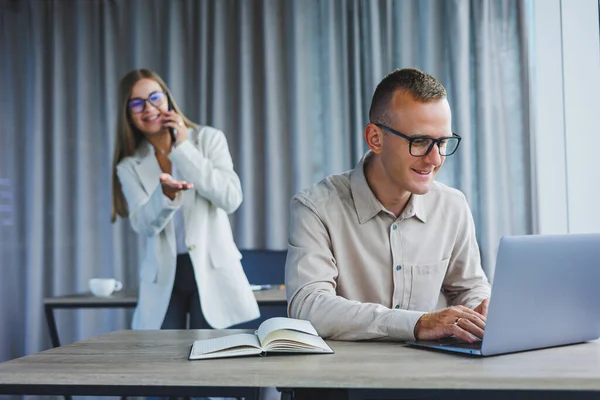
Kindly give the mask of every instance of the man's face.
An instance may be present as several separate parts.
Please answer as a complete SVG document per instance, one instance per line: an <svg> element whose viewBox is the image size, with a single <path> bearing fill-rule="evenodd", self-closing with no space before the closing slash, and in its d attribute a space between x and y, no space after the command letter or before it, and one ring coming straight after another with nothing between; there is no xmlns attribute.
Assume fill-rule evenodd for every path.
<svg viewBox="0 0 600 400"><path fill-rule="evenodd" d="M388 179L400 190L416 194L426 194L430 189L435 176L442 165L445 157L440 156L438 146L434 145L427 155L420 157L413 156L409 151L409 140L386 131L382 129L383 134L380 157ZM424 102L415 101L411 94L397 91L390 104L390 109L392 117L389 127L410 137L419 136L426 136L434 139L451 136L451 113L449 105L446 99Z"/></svg>

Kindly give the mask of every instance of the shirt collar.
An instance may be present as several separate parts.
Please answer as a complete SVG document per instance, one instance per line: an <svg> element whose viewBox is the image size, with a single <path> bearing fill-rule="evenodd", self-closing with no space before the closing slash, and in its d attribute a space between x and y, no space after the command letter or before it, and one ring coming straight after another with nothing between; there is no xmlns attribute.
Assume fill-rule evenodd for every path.
<svg viewBox="0 0 600 400"><path fill-rule="evenodd" d="M351 173L350 180L351 191L360 225L363 224L381 212L390 213L381 203L377 198L369 186L364 171L365 164L373 153L369 150L362 158ZM399 218L404 219L415 217L425 223L427 218L425 195L416 195L412 194L405 208Z"/></svg>
<svg viewBox="0 0 600 400"><path fill-rule="evenodd" d="M400 216L400 219L406 219L410 218L415 217L421 221L421 222L425 223L427 219L427 211L426 204L427 200L426 195L420 195L412 194L408 202Z"/></svg>

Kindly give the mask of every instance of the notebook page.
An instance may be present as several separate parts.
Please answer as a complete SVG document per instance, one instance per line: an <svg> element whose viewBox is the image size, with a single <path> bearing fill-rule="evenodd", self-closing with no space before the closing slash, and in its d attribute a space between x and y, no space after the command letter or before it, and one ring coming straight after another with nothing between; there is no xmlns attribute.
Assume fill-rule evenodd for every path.
<svg viewBox="0 0 600 400"><path fill-rule="evenodd" d="M242 347L244 348L239 348L224 350L217 352L196 356L190 355L189 359L192 360L219 359L232 357L251 356L262 356L263 352L260 350L253 347Z"/></svg>
<svg viewBox="0 0 600 400"><path fill-rule="evenodd" d="M319 336L315 329L309 321L282 317L274 317L262 322L256 333L260 342L263 343L265 337L273 331L284 329L302 332L312 335Z"/></svg>
<svg viewBox="0 0 600 400"><path fill-rule="evenodd" d="M216 338L194 341L190 355L191 357L204 355L207 354L219 352L228 349L238 349L243 346L261 349L260 344L256 336L252 334L237 334L233 335L229 335Z"/></svg>
<svg viewBox="0 0 600 400"><path fill-rule="evenodd" d="M267 335L263 344L263 350L270 351L276 350L281 351L303 351L332 353L333 352L321 337L308 334L302 332L287 330L280 330Z"/></svg>

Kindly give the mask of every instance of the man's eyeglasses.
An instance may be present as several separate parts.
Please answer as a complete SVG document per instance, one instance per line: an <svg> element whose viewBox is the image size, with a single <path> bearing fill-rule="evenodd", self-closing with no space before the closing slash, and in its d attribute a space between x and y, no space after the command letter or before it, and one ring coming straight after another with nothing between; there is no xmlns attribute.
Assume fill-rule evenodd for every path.
<svg viewBox="0 0 600 400"><path fill-rule="evenodd" d="M162 91L157 91L150 94L147 99L137 98L131 98L128 102L128 106L132 113L136 114L144 111L147 102L148 102L155 107L159 107L166 103L167 99L166 93Z"/></svg>
<svg viewBox="0 0 600 400"><path fill-rule="evenodd" d="M409 141L409 151L412 156L421 157L428 155L436 143L438 146L440 156L449 156L455 153L459 146L461 140L460 136L454 133L452 137L444 137L436 139L425 136L418 136L412 137L408 136L381 124L375 123L375 125L393 134L401 137Z"/></svg>

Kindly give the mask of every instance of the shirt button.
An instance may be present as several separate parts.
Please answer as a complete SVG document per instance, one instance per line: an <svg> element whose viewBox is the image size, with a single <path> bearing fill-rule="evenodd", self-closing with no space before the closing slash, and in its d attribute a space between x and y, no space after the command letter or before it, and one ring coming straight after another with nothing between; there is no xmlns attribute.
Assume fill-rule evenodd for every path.
<svg viewBox="0 0 600 400"><path fill-rule="evenodd" d="M396 268L397 271L401 270L401 266L399 265L397 265Z"/></svg>
<svg viewBox="0 0 600 400"><path fill-rule="evenodd" d="M396 226L394 223L393 228L394 231L397 230L397 224Z"/></svg>
<svg viewBox="0 0 600 400"><path fill-rule="evenodd" d="M188 246L188 251L192 251L197 247L193 244Z"/></svg>
<svg viewBox="0 0 600 400"><path fill-rule="evenodd" d="M393 308L398 309L401 307L398 305L397 305Z"/></svg>

